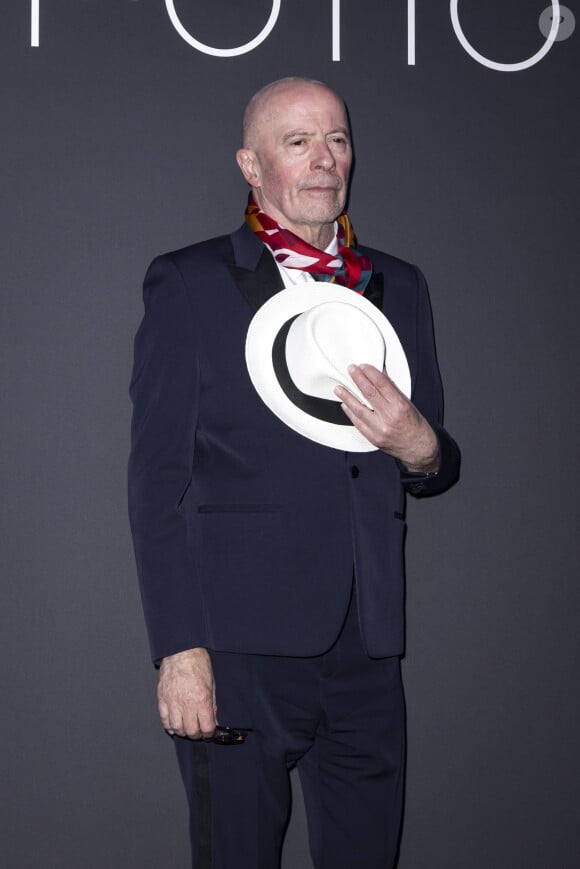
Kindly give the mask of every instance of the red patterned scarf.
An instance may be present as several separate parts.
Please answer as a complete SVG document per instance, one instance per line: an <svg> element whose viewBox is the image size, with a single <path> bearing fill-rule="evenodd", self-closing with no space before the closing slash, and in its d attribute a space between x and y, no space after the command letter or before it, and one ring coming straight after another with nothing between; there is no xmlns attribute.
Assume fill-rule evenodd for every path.
<svg viewBox="0 0 580 869"><path fill-rule="evenodd" d="M270 250L279 264L287 268L293 268L312 273L315 279L342 284L360 293L364 292L372 273L372 264L369 258L359 252L356 248L356 239L352 225L345 211L337 218L338 228L337 232L338 252L335 257L309 244L290 231L282 227L259 208L251 192L244 217L249 226Z"/></svg>

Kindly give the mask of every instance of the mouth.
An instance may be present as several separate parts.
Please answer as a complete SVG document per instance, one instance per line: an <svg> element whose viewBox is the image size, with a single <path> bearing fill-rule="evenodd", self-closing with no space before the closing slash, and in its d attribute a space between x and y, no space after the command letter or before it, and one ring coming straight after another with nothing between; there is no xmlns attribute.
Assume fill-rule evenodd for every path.
<svg viewBox="0 0 580 869"><path fill-rule="evenodd" d="M309 192L320 192L324 193L333 192L337 192L340 188L335 185L308 185L300 188Z"/></svg>

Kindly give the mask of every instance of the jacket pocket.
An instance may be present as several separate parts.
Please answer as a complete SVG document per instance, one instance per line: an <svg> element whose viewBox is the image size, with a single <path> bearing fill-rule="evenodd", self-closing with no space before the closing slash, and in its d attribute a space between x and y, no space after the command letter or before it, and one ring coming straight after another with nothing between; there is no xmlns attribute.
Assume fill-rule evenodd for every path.
<svg viewBox="0 0 580 869"><path fill-rule="evenodd" d="M276 504L202 504L197 507L199 513L241 513L245 514L250 513L258 514L263 513L277 513L281 511L281 506Z"/></svg>

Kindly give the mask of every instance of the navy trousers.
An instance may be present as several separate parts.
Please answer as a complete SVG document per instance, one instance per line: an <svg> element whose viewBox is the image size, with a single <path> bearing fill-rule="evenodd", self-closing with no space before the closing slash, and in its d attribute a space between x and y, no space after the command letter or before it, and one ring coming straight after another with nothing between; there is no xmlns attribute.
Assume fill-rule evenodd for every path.
<svg viewBox="0 0 580 869"><path fill-rule="evenodd" d="M355 592L344 624L334 645L323 655L307 658L211 653L217 689L218 718L221 725L252 729L243 745L226 746L175 737L175 747L189 802L193 869L277 869L290 809L289 769L298 765L308 820L310 850L316 869L391 869L395 865L401 821L404 775L405 717L399 658L370 659L361 643Z"/></svg>

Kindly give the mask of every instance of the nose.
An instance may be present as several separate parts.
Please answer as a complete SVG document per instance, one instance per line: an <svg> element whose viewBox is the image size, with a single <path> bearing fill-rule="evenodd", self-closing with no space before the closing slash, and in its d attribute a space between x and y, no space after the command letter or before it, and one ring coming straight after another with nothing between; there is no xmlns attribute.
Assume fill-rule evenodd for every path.
<svg viewBox="0 0 580 869"><path fill-rule="evenodd" d="M325 171L332 171L336 164L334 155L328 143L324 140L316 143L312 156L312 169L322 169Z"/></svg>

